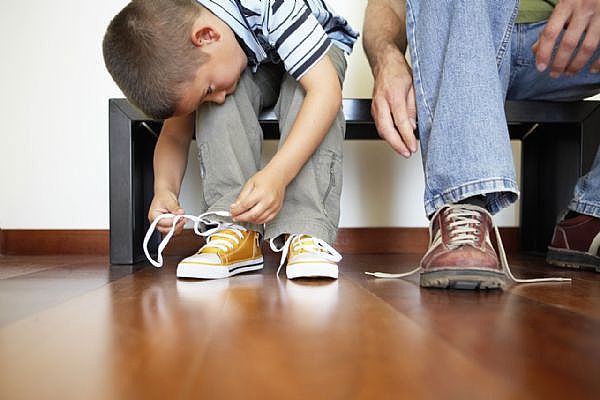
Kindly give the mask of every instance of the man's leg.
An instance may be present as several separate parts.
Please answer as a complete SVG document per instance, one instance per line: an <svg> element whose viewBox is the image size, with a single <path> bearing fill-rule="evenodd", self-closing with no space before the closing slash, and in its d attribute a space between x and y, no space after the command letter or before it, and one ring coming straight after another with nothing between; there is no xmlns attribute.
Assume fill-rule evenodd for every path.
<svg viewBox="0 0 600 400"><path fill-rule="evenodd" d="M564 214L557 225L547 256L548 262L556 265L580 268L594 268L600 272L600 152L597 152L595 160L590 171L579 179L575 187L573 199L568 207L569 211ZM575 101L600 93L600 74L592 74L588 71L591 65L600 55L598 49L580 73L571 77L563 76L557 79L551 78L548 72L539 73L535 67L535 57L531 48L544 28L546 22L516 25L512 43L512 71L507 95L508 99L526 100Z"/></svg>
<svg viewBox="0 0 600 400"><path fill-rule="evenodd" d="M489 239L493 229L491 215L514 202L519 196L504 110L504 100L509 78L510 38L518 7L517 1L468 0L422 2L407 0L407 34L411 51L425 180L425 209L428 216L432 216L430 248L422 261L421 282L422 286L469 288L494 288L502 286L505 276ZM466 201L472 205L457 204Z"/></svg>

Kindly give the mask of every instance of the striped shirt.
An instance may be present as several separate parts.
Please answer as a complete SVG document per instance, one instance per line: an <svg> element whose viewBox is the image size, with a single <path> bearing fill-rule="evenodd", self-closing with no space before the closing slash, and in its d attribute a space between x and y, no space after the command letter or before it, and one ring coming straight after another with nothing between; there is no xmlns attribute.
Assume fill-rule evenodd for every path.
<svg viewBox="0 0 600 400"><path fill-rule="evenodd" d="M236 35L241 46L248 57L249 64L255 72L259 64L266 62L283 62L288 73L296 79L300 78L326 54L333 43L349 54L359 34L347 22L344 18L337 14L322 0L196 0L226 23Z"/></svg>

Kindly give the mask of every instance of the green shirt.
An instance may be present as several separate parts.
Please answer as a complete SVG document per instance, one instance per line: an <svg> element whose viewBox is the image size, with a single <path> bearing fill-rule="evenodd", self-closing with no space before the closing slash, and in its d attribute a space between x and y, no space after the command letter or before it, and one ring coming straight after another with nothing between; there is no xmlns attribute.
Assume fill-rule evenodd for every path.
<svg viewBox="0 0 600 400"><path fill-rule="evenodd" d="M548 19L552 12L558 0L520 0L520 5L519 12L516 23L527 23L536 22Z"/></svg>

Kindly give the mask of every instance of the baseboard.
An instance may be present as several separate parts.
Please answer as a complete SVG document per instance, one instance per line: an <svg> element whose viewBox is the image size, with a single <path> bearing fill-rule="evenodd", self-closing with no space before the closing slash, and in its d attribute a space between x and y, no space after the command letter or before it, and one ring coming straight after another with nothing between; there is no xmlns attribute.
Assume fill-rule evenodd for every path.
<svg viewBox="0 0 600 400"><path fill-rule="evenodd" d="M0 230L0 255L47 255L56 254L63 255L76 254L109 255L109 230ZM363 253L424 253L428 247L428 228L413 228L387 227L385 228L340 228L337 241L334 246L339 252L348 254ZM203 240L194 234L193 230L185 230L182 235L173 239L165 251L166 255L189 255L198 249ZM519 227L500 228L504 246L507 252L514 252L520 250Z"/></svg>
<svg viewBox="0 0 600 400"><path fill-rule="evenodd" d="M5 255L67 255L72 254L105 255L109 254L109 230L0 230L0 254Z"/></svg>

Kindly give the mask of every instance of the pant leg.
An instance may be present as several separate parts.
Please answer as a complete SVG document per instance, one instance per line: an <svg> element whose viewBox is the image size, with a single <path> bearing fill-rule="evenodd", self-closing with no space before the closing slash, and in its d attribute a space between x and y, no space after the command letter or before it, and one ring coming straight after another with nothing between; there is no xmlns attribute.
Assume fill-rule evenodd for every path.
<svg viewBox="0 0 600 400"><path fill-rule="evenodd" d="M247 68L243 73L234 93L227 96L223 104L203 103L196 111L195 129L200 163L201 187L200 202L204 212L213 211L229 211L230 206L236 199L246 181L261 168L262 131L258 119L259 112L264 107L273 105L277 98L283 69L278 65L267 64L254 73ZM262 233L262 225L243 224L248 228Z"/></svg>
<svg viewBox="0 0 600 400"><path fill-rule="evenodd" d="M416 94L419 129L425 179L425 209L428 216L447 203L454 203L476 194L487 194L487 208L494 213L516 201L518 193L510 142L504 110L504 100L509 77L510 37L518 9L518 0L453 0L423 1L407 0L407 33L413 66L413 75Z"/></svg>
<svg viewBox="0 0 600 400"><path fill-rule="evenodd" d="M329 243L335 243L340 212L340 198L342 186L342 153L345 130L345 120L341 108L336 118L319 147L288 186L286 190L283 206L276 218L265 226L265 235L266 239L277 238L283 234L304 233L321 239ZM275 108L278 117L281 136L279 146L283 144L289 133L304 100L304 91L298 82L288 74L285 74L281 87L280 96ZM335 66L341 84L343 83L346 66L345 56L342 50L333 45L327 55Z"/></svg>
<svg viewBox="0 0 600 400"><path fill-rule="evenodd" d="M570 101L579 100L600 93L600 74L593 74L589 73L592 62L600 57L600 49L598 49L580 73L571 77L562 76L557 79L551 78L548 70L542 73L538 72L535 66L535 57L531 48L546 25L546 21L538 23L526 24L517 24L512 43L513 63L510 84L507 96L511 99L520 100L535 100ZM584 214L600 217L600 150L599 150L590 171L579 179L575 187L573 199L569 205L569 209Z"/></svg>
<svg viewBox="0 0 600 400"><path fill-rule="evenodd" d="M591 74L589 70L593 61L600 57L600 50L599 48L581 72L572 77L562 76L556 79L549 76L549 69L541 73L535 68L535 56L531 49L546 25L546 21L536 23L524 24L516 24L512 38L511 53L512 66L507 98L513 100L575 101L600 93L600 74Z"/></svg>

